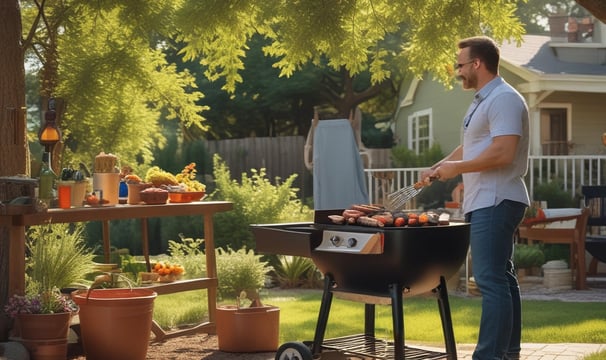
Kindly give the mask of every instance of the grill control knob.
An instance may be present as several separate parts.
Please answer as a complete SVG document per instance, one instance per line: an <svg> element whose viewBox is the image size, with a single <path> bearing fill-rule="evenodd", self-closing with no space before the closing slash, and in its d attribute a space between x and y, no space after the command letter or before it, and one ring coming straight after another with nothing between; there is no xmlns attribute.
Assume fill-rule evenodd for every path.
<svg viewBox="0 0 606 360"><path fill-rule="evenodd" d="M342 238L337 235L332 235L330 238L330 242L331 242L333 246L337 247L341 245L342 242Z"/></svg>
<svg viewBox="0 0 606 360"><path fill-rule="evenodd" d="M347 243L347 247L352 248L356 246L358 241L356 240L358 239L351 237L353 238L348 238Z"/></svg>

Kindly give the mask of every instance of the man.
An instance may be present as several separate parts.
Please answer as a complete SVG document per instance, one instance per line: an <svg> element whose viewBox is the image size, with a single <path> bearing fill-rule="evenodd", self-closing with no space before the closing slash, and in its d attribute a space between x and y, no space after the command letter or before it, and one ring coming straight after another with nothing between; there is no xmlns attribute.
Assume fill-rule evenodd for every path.
<svg viewBox="0 0 606 360"><path fill-rule="evenodd" d="M519 286L513 267L513 235L522 218L529 203L529 197L523 178L527 170L529 142L528 108L523 97L500 77L498 71L500 52L495 42L488 37L472 37L460 41L455 69L464 89L473 89L477 92L463 120L462 129L462 143L450 154L422 174L423 179L433 176L442 180L451 179L462 173L464 186L463 209L466 221L471 224L471 244L473 275L482 295L482 312L478 342L472 358L477 360L508 359L518 359L520 351L521 323L521 306Z"/></svg>

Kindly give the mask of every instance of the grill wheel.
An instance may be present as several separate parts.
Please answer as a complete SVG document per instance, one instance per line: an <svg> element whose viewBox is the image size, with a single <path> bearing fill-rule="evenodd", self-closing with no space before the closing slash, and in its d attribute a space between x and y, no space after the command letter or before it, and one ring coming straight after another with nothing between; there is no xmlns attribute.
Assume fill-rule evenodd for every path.
<svg viewBox="0 0 606 360"><path fill-rule="evenodd" d="M301 342L287 342L280 346L277 351L275 356L275 360L313 360L312 352L309 347L305 344Z"/></svg>

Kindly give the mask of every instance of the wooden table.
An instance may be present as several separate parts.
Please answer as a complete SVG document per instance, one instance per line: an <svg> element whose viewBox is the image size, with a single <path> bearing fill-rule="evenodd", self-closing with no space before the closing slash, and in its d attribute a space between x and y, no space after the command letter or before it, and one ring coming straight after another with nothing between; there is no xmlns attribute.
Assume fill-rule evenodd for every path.
<svg viewBox="0 0 606 360"><path fill-rule="evenodd" d="M209 321L187 329L166 333L154 321L153 330L157 340L197 332L215 333L215 317L217 286L217 279L213 225L212 217L215 213L232 210L233 206L231 202L219 201L204 201L188 203L176 203L160 205L121 205L97 207L86 207L66 209L50 209L46 212L14 215L0 215L0 225L9 228L9 264L8 295L23 294L25 289L25 252L26 226L39 225L50 223L66 223L96 221L101 221L103 226L103 244L104 254L108 263L110 250L109 227L110 220L133 219L141 219L141 235L143 254L149 268L149 251L147 222L148 218L199 215L203 215L206 264L206 278L188 280L150 286L158 295L197 289L208 289L208 301Z"/></svg>
<svg viewBox="0 0 606 360"><path fill-rule="evenodd" d="M537 242L553 244L565 244L570 245L570 267L573 271L575 275L575 287L578 291L587 289L586 280L587 275L585 257L585 240L588 216L589 212L587 208L584 208L579 215L574 215L548 218L528 224L521 224L519 227L519 237L526 239L530 242ZM546 226L551 223L571 221L575 222L573 227L561 228L550 228Z"/></svg>

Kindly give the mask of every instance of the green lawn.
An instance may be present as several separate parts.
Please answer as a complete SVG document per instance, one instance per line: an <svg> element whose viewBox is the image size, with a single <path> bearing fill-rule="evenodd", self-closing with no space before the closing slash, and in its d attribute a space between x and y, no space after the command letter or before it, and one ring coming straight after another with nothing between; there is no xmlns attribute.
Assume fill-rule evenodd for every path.
<svg viewBox="0 0 606 360"><path fill-rule="evenodd" d="M526 343L558 343L562 342L585 343L606 343L606 301L601 303L575 303L555 301L523 301L523 328L522 341ZM312 340L317 320L322 294L321 290L269 290L262 293L264 303L280 307L280 342ZM430 296L418 296L404 299L404 309L405 337L407 341L439 345L444 343L436 299ZM193 291L184 293L159 296L155 302L154 317L163 327L170 328L194 322L206 315L206 291ZM480 298L462 298L451 296L450 301L456 343L472 343L476 342L480 313ZM363 333L364 306L360 303L334 299L329 318L326 334L326 338ZM392 338L392 322L390 306L376 305L376 337ZM235 302L224 301L224 303L234 304Z"/></svg>

